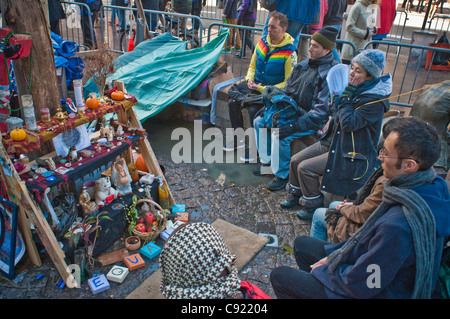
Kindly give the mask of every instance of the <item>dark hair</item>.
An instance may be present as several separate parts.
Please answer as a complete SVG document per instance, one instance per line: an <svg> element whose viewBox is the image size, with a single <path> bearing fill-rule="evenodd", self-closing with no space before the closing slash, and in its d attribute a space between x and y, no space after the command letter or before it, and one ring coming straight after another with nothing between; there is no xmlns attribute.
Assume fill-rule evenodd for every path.
<svg viewBox="0 0 450 319"><path fill-rule="evenodd" d="M398 139L395 147L399 157L408 158L412 158L418 161L419 165L419 170L426 170L433 166L440 156L441 147L440 143L440 139L436 129L432 126L423 121L413 117L404 117L397 121L392 128L392 132L396 132L398 135Z"/></svg>
<svg viewBox="0 0 450 319"><path fill-rule="evenodd" d="M276 11L272 11L270 15L270 18L274 18L279 20L281 28L287 28L289 24L289 21L286 15L282 13L275 10Z"/></svg>

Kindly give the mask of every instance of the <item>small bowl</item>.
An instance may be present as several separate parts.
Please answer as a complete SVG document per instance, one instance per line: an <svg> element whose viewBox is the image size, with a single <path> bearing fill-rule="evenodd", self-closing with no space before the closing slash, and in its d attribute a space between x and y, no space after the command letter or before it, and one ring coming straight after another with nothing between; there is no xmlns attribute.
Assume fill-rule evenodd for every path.
<svg viewBox="0 0 450 319"><path fill-rule="evenodd" d="M128 251L132 251L137 250L139 249L141 245L141 241L139 237L135 236L129 236L131 237L127 237L125 241L125 247Z"/></svg>

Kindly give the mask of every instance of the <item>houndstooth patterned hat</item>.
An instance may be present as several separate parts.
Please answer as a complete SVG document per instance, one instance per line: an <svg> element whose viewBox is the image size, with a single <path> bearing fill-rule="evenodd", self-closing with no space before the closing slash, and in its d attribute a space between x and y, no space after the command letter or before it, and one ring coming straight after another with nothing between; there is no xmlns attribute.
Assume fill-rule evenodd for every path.
<svg viewBox="0 0 450 319"><path fill-rule="evenodd" d="M237 275L238 271L234 264L236 259L235 255L231 254L223 239L214 227L206 223L190 223L176 230L168 239L160 255L160 265L162 274L161 291L166 298L173 299L225 299L230 298L240 289L240 280Z"/></svg>

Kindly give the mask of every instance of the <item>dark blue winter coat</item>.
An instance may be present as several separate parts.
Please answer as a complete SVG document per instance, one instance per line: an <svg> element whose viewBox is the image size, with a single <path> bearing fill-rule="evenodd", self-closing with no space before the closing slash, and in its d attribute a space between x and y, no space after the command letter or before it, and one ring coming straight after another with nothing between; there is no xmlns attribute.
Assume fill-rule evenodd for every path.
<svg viewBox="0 0 450 319"><path fill-rule="evenodd" d="M346 263L340 265L334 272L330 273L328 264L318 267L310 273L323 284L328 298L360 298L407 299L411 297L415 281L415 266L416 258L412 232L401 206L395 204L384 215L379 218L371 229L366 235L362 236L347 258ZM444 239L450 235L450 195L445 181L440 177L436 177L432 183L413 188L428 204L434 216L436 223L436 241L434 259L434 268L428 270L433 272L433 283L434 291L431 297L436 298L440 296L440 287L437 279L443 247ZM370 287L367 283L368 276L372 274L369 265L377 265L379 270L380 287ZM346 241L336 244L325 245L325 249L327 256L342 246Z"/></svg>
<svg viewBox="0 0 450 319"><path fill-rule="evenodd" d="M384 113L389 110L389 101L383 99L389 97L392 91L392 79L389 73L379 78L375 86L350 98L344 98L337 101L333 106L333 117L330 123L329 128L323 140L327 141L331 140L327 164L322 180L321 190L335 195L348 196L354 193L361 188L374 171L377 158L377 149Z"/></svg>

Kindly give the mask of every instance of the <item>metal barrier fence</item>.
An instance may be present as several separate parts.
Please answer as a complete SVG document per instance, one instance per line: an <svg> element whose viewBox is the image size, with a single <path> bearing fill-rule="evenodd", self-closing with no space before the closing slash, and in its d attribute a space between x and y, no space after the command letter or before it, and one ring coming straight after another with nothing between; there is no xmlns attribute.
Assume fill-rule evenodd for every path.
<svg viewBox="0 0 450 319"><path fill-rule="evenodd" d="M127 52L130 38L135 39L139 25L138 12L137 8L103 5L100 9L100 22L103 40L107 43L109 49L118 52ZM143 10L150 33L154 36L164 33L169 33L187 42L189 48L201 47L203 41L199 35L203 34L203 23L201 18L197 16L181 14L171 12L150 10ZM117 15L119 18L119 25L109 22L114 20ZM198 33L193 28L195 23L198 27ZM145 27L142 26L142 33Z"/></svg>
<svg viewBox="0 0 450 319"><path fill-rule="evenodd" d="M389 42L385 41L371 41L365 45L365 49L371 49L373 44L377 44L378 48L386 53L386 65L384 73L390 73L393 81L393 91L391 95L390 104L407 107L411 107L415 99L422 93L421 89L427 85L439 83L449 78L450 67L446 67L447 69L433 65L433 62L438 53L450 54L450 49L435 47L414 45L410 44ZM389 49L393 46L394 50Z"/></svg>
<svg viewBox="0 0 450 319"><path fill-rule="evenodd" d="M387 37L387 39L396 40L400 42L404 41L403 40L406 24L409 20L407 11L402 10L396 10L396 15L390 32Z"/></svg>
<svg viewBox="0 0 450 319"><path fill-rule="evenodd" d="M428 23L428 31L432 32L437 33L438 37L442 36L444 32L448 32L450 29L450 15L439 14L435 14L430 20Z"/></svg>
<svg viewBox="0 0 450 319"><path fill-rule="evenodd" d="M66 18L61 20L59 25L61 37L66 40L75 42L79 45L81 49L86 50L96 47L97 43L94 27L93 19L94 15L87 4L68 1L60 1L66 14Z"/></svg>

